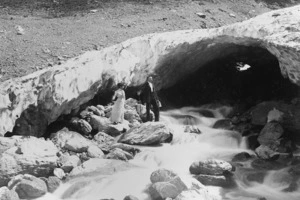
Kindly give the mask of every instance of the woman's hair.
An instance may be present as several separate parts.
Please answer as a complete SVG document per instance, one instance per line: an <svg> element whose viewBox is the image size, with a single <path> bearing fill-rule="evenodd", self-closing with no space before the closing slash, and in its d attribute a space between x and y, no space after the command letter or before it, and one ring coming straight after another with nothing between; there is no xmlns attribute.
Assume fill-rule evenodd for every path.
<svg viewBox="0 0 300 200"><path fill-rule="evenodd" d="M124 86L125 86L125 84L121 82L117 84L117 87L120 88Z"/></svg>

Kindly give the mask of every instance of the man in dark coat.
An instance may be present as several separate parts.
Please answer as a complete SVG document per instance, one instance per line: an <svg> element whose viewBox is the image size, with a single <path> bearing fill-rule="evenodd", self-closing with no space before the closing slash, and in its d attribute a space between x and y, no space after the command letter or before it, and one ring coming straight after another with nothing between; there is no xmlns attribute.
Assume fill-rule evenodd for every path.
<svg viewBox="0 0 300 200"><path fill-rule="evenodd" d="M143 85L142 90L142 100L143 104L146 103L146 109L147 117L147 121L151 121L150 116L150 107L152 106L155 117L155 121L159 121L159 100L153 83L153 79L151 75L147 78L147 82Z"/></svg>

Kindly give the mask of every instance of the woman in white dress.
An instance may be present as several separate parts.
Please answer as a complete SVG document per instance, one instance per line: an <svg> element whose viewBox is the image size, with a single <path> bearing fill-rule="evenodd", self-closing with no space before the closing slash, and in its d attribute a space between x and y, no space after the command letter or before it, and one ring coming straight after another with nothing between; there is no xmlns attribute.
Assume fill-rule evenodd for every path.
<svg viewBox="0 0 300 200"><path fill-rule="evenodd" d="M111 112L111 116L110 118L111 122L115 124L120 123L122 123L124 119L124 113L125 107L124 109L125 99L124 84L122 83L118 83L117 85L118 89L115 92L112 98L113 102L115 99L115 102Z"/></svg>

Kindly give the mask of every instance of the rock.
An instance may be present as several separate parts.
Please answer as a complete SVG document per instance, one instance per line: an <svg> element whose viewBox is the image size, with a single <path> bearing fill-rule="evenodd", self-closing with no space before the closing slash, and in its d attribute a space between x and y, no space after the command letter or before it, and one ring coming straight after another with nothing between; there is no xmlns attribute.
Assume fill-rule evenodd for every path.
<svg viewBox="0 0 300 200"><path fill-rule="evenodd" d="M122 135L118 141L119 142L128 144L147 145L153 145L165 142L168 138L172 137L171 131L164 123L158 122L148 122L147 123L141 124L141 126L139 127L135 127L131 128L128 132Z"/></svg>
<svg viewBox="0 0 300 200"><path fill-rule="evenodd" d="M171 171L166 169L160 169L153 172L150 177L152 184L149 189L150 191L151 196L155 199L159 198L163 198L163 199L168 197L170 198L174 198L183 191L187 189L187 187L185 183L181 180L181 178Z"/></svg>
<svg viewBox="0 0 300 200"><path fill-rule="evenodd" d="M260 145L257 139L258 137L258 135L256 134L252 134L248 136L247 137L247 141L248 145L251 150L255 150L256 148L260 146Z"/></svg>
<svg viewBox="0 0 300 200"><path fill-rule="evenodd" d="M53 172L53 173L57 178L61 179L61 180L65 178L66 176L65 171L64 173L63 169L59 168L55 168Z"/></svg>
<svg viewBox="0 0 300 200"><path fill-rule="evenodd" d="M136 155L135 154L140 152L141 150L133 146L121 143L117 143L113 144L109 147L112 149L118 148L123 150L124 151L125 151L132 154L132 155Z"/></svg>
<svg viewBox="0 0 300 200"><path fill-rule="evenodd" d="M15 25L16 32L17 30L17 35L24 35L25 34L25 30L19 25L17 25L16 27Z"/></svg>
<svg viewBox="0 0 300 200"><path fill-rule="evenodd" d="M58 162L58 166L66 173L68 173L75 167L76 167L81 164L81 162L78 156L76 155L70 155L72 156L67 155L63 155L59 158Z"/></svg>
<svg viewBox="0 0 300 200"><path fill-rule="evenodd" d="M91 112L95 115L96 115L104 117L105 115L104 111L103 110L99 110L97 107L93 106L89 106L88 108L87 106L87 111L90 112Z"/></svg>
<svg viewBox="0 0 300 200"><path fill-rule="evenodd" d="M166 182L170 181L176 177L177 175L173 172L169 170L165 169L160 169L158 170L157 170L153 172L152 173L150 177L151 182L153 183L162 182Z"/></svg>
<svg viewBox="0 0 300 200"><path fill-rule="evenodd" d="M52 193L60 186L61 182L61 181L58 177L54 176L51 176L47 178L43 177L41 179L46 183L48 192Z"/></svg>
<svg viewBox="0 0 300 200"><path fill-rule="evenodd" d="M235 18L237 16L235 14L231 13L230 12L229 16Z"/></svg>
<svg viewBox="0 0 300 200"><path fill-rule="evenodd" d="M104 153L103 152L100 148L95 145L92 145L88 147L87 151L87 155L91 158L102 158L104 157Z"/></svg>
<svg viewBox="0 0 300 200"><path fill-rule="evenodd" d="M89 174L97 172L98 173L96 174L109 175L122 171L135 167L133 165L127 162L118 160L106 159L93 158L83 163L79 166L75 168L71 171L70 176L79 176L81 175L86 176Z"/></svg>
<svg viewBox="0 0 300 200"><path fill-rule="evenodd" d="M96 108L97 106L98 110L103 111L105 111L105 107L102 105L97 105Z"/></svg>
<svg viewBox="0 0 300 200"><path fill-rule="evenodd" d="M117 124L116 125L112 124L108 125L108 126L105 130L105 132L109 135L114 136L112 137L118 136L123 133L129 130L129 125L128 121L124 120L123 123Z"/></svg>
<svg viewBox="0 0 300 200"><path fill-rule="evenodd" d="M139 114L137 113L136 109L127 109L126 111L125 109L124 118L126 120L130 122L128 123L132 123L136 121L140 122L142 121Z"/></svg>
<svg viewBox="0 0 300 200"><path fill-rule="evenodd" d="M248 160L252 158L252 156L248 153L246 152L242 152L237 154L232 158L232 162L243 162Z"/></svg>
<svg viewBox="0 0 300 200"><path fill-rule="evenodd" d="M274 160L278 159L280 155L279 154L279 153L274 151L269 147L264 145L260 145L259 147L255 149L255 152L259 158L263 159L267 159Z"/></svg>
<svg viewBox="0 0 300 200"><path fill-rule="evenodd" d="M280 111L275 108L272 109L274 110L269 111L267 117L267 122L282 122L283 116L284 113Z"/></svg>
<svg viewBox="0 0 300 200"><path fill-rule="evenodd" d="M199 12L197 13L196 13L199 17L204 18L206 18L206 15L203 13Z"/></svg>
<svg viewBox="0 0 300 200"><path fill-rule="evenodd" d="M258 138L258 142L262 145L266 145L266 146L274 144L279 138L283 135L284 131L282 127L279 123L275 122L268 122L261 131Z"/></svg>
<svg viewBox="0 0 300 200"><path fill-rule="evenodd" d="M189 167L190 173L198 175L198 174L211 175L222 175L225 173L223 172L228 172L233 171L233 168L231 164L225 161L214 159L210 159L210 160L195 162Z"/></svg>
<svg viewBox="0 0 300 200"><path fill-rule="evenodd" d="M103 132L100 132L96 134L93 139L94 139L94 140L97 144L99 148L103 151L107 152L111 149L111 145L115 143L115 138L114 138L111 136Z"/></svg>
<svg viewBox="0 0 300 200"><path fill-rule="evenodd" d="M84 135L89 135L91 133L92 129L91 125L86 121L83 119L75 118L75 117L71 119L70 123L72 128L73 128L80 133Z"/></svg>
<svg viewBox="0 0 300 200"><path fill-rule="evenodd" d="M10 190L6 187L1 187L0 190L0 199L3 200L19 200L19 196L18 195L14 190Z"/></svg>
<svg viewBox="0 0 300 200"><path fill-rule="evenodd" d="M71 151L79 153L86 152L89 146L92 145L92 142L84 137L78 133L73 131L70 131L66 129L63 129L55 133L51 134L50 138L55 144L61 148Z"/></svg>
<svg viewBox="0 0 300 200"><path fill-rule="evenodd" d="M122 200L140 200L138 198L132 195L129 195L127 196Z"/></svg>
<svg viewBox="0 0 300 200"><path fill-rule="evenodd" d="M58 151L57 147L49 140L34 138L36 137L31 137L23 140L17 143L17 146L12 147L4 152L0 158L0 186L5 186L12 177L20 173L31 174L37 176L47 176L52 173L53 170L56 166L57 157L56 155Z"/></svg>
<svg viewBox="0 0 300 200"><path fill-rule="evenodd" d="M199 199L208 200L221 200L221 197L217 197L216 195L211 192L209 192L205 189L197 190L194 189L190 190L183 191L174 199L177 200L201 200Z"/></svg>
<svg viewBox="0 0 300 200"><path fill-rule="evenodd" d="M87 110L84 110L80 112L79 116L83 119L88 119L92 114L92 112Z"/></svg>
<svg viewBox="0 0 300 200"><path fill-rule="evenodd" d="M281 15L272 18L273 11L242 22L218 28L211 29L187 30L144 35L98 51L91 51L63 63L34 73L29 75L8 80L0 83L1 112L0 117L0 135L11 132L15 126L18 118L31 107L37 110L41 115L36 121L32 120L37 115L28 115L24 117L28 123L20 124L19 130L30 128L34 130L41 125L37 122L47 125L55 121L61 116L68 113L94 98L97 93L101 95L106 91L111 90L113 83L124 81L134 88L142 85L149 74L156 73L160 78L156 89L167 88L193 73L213 60L220 57L219 52L230 53L225 50L230 46L236 47L248 45L266 49L278 59L282 75L295 84L299 84L299 65L298 52L300 47L297 46L298 13L299 5L284 9L275 11ZM207 44L213 42L218 51L211 48L206 48ZM188 58L196 51L200 54L193 60ZM225 38L229 42L225 44L218 38ZM35 134L44 135L45 128ZM178 58L176 64L170 64L174 58ZM35 88L39 84L43 84L42 88ZM135 70L137 65L141 69ZM252 41L262 41L257 43ZM206 55L210 55L209 60Z"/></svg>
<svg viewBox="0 0 300 200"><path fill-rule="evenodd" d="M10 148L15 146L17 141L16 140L15 138L9 137L11 138L5 137L0 137L0 155L5 151Z"/></svg>
<svg viewBox="0 0 300 200"><path fill-rule="evenodd" d="M106 131L109 126L110 124L111 126L111 123L109 119L108 118L95 115L90 115L90 119L89 122L94 130L101 131Z"/></svg>
<svg viewBox="0 0 300 200"><path fill-rule="evenodd" d="M232 130L233 126L233 125L230 119L221 119L217 121L216 121L214 125L213 124L213 128L218 129Z"/></svg>
<svg viewBox="0 0 300 200"><path fill-rule="evenodd" d="M193 133L200 134L201 132L201 130L196 126L190 125L186 125L184 131L185 132L189 133Z"/></svg>
<svg viewBox="0 0 300 200"><path fill-rule="evenodd" d="M110 153L106 155L106 159L111 159L120 160L127 161L131 159L133 159L133 155L132 155L129 153L118 148L114 148Z"/></svg>
<svg viewBox="0 0 300 200"><path fill-rule="evenodd" d="M153 199L165 199L169 197L170 198L175 198L179 195L181 191L178 190L173 184L166 182L158 182L151 185L151 187L149 189L150 195L152 198Z"/></svg>
<svg viewBox="0 0 300 200"><path fill-rule="evenodd" d="M39 178L37 178L31 175L27 174L23 175L24 174L19 174L11 180L10 180L8 184L8 188L15 191L21 199L32 199L40 197L47 193L47 186L45 182Z"/></svg>

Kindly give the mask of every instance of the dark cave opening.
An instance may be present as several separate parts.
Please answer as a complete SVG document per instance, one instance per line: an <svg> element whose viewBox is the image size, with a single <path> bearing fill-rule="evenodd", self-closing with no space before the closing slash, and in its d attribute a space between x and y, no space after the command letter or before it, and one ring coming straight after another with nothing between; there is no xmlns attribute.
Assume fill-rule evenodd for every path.
<svg viewBox="0 0 300 200"><path fill-rule="evenodd" d="M240 102L247 103L252 105L258 102L270 100L289 100L298 95L298 86L290 82L290 80L283 77L280 71L278 59L266 49L260 47L238 46L237 45L229 48L237 48L238 50L223 49L226 51L233 52L213 60L198 68L198 70L181 80L176 82L173 86L160 91L160 95L165 104L168 108L172 107L195 106L211 103L235 103ZM245 66L244 70L239 68Z"/></svg>

